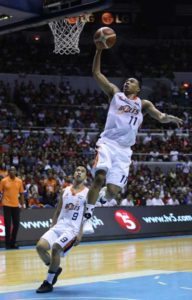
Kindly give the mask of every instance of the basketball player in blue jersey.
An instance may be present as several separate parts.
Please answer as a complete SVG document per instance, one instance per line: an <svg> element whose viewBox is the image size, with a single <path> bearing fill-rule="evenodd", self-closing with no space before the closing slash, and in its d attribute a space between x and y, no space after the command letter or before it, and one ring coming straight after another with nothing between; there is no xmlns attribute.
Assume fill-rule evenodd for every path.
<svg viewBox="0 0 192 300"><path fill-rule="evenodd" d="M123 85L123 91L121 92L118 87L113 84L102 74L100 69L102 49L97 48L96 51L92 67L93 75L98 84L104 92L109 97L110 103L104 130L96 144L97 150L97 154L93 168L94 176L94 181L88 193L87 203L85 215L84 230L83 228L84 234L90 234L94 232L91 222L89 220L92 215L94 207L100 191L105 181L107 185L106 199L109 200L116 197L118 193L127 183L132 152L131 148L135 143L138 130L143 120L143 114L148 114L153 118L162 123L166 123L173 122L178 126L182 125L182 121L180 118L160 112L149 100L141 100L138 96L140 89L140 85L138 80L134 78L128 78Z"/></svg>
<svg viewBox="0 0 192 300"><path fill-rule="evenodd" d="M65 188L63 192L62 196L55 213L53 219L51 228L41 237L37 244L36 248L39 255L42 261L49 267L47 276L43 283L36 291L38 293L44 293L51 292L56 281L62 270L60 266L60 257L65 256L72 246L76 246L81 239L82 233L82 223L83 215L85 210L85 206L88 189L84 184L87 174L86 168L82 166L78 166L75 171L74 176L74 180L73 184ZM51 255L49 254L48 250L51 250Z"/></svg>

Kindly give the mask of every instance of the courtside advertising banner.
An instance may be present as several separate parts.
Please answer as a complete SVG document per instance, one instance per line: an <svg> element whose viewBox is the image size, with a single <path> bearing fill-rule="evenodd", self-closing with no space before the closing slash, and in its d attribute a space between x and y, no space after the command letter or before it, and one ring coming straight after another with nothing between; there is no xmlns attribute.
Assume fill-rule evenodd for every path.
<svg viewBox="0 0 192 300"><path fill-rule="evenodd" d="M159 207L111 207L96 208L91 221L95 230L95 233L89 236L84 236L83 240L101 240L126 238L143 237L188 234L192 233L192 206L163 206ZM51 224L53 215L55 210L53 209L25 209L21 211L21 215L20 226L17 240L23 245L34 244L49 228ZM2 209L0 209L0 242L2 247L5 235L5 231L3 213Z"/></svg>

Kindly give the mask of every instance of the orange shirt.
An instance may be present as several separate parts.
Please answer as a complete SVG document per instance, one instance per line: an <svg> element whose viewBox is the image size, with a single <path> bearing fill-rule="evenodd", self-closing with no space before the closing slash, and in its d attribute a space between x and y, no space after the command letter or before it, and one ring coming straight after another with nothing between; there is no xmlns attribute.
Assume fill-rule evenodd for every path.
<svg viewBox="0 0 192 300"><path fill-rule="evenodd" d="M44 185L46 189L47 192L54 193L56 192L57 181L54 179L45 179L44 181Z"/></svg>
<svg viewBox="0 0 192 300"><path fill-rule="evenodd" d="M4 206L17 207L19 206L19 200L18 198L19 194L24 192L24 190L22 180L17 177L16 177L13 179L12 179L8 176L4 178L3 178L0 183L0 192L3 193L2 199L2 203Z"/></svg>
<svg viewBox="0 0 192 300"><path fill-rule="evenodd" d="M33 205L35 205L39 207L43 207L43 206L37 198L29 198L28 201L29 208L30 207Z"/></svg>

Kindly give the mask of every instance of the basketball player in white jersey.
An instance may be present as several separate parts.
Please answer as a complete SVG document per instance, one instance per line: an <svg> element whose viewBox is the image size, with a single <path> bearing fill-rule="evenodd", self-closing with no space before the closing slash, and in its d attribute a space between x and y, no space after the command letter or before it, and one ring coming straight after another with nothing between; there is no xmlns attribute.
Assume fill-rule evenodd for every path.
<svg viewBox="0 0 192 300"><path fill-rule="evenodd" d="M137 79L133 78L130 78L125 81L122 93L118 87L113 84L101 73L100 66L102 49L96 49L96 51L92 67L93 75L98 84L105 93L109 97L110 103L105 127L96 145L97 147L97 154L93 170L95 175L93 183L88 193L88 198L85 218L89 219L92 215L94 207L100 191L105 181L107 185L106 199L110 199L115 198L118 193L127 183L132 152L131 148L135 143L138 130L143 120L143 113L148 115L162 123L167 123L172 122L179 126L182 124L182 120L177 117L160 112L149 100L141 100L138 96L140 89L140 85ZM84 223L84 234L89 234L93 232L90 221Z"/></svg>
<svg viewBox="0 0 192 300"><path fill-rule="evenodd" d="M53 218L52 225L50 229L41 237L37 244L36 248L39 255L42 261L49 267L47 276L43 283L36 291L38 293L45 293L53 291L53 286L56 282L58 277L62 270L60 266L60 256L65 256L72 246L78 244L81 238L82 234L82 220L85 209L86 197L87 197L88 189L84 184L87 174L86 168L82 166L78 166L75 171L74 176L74 180L73 184L65 188ZM48 250L51 250L51 255L49 254Z"/></svg>

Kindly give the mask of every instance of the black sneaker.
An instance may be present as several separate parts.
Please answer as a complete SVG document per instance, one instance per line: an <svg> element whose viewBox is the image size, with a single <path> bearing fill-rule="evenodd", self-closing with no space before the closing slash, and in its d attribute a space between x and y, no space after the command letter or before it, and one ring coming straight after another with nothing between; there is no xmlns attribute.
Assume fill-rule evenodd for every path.
<svg viewBox="0 0 192 300"><path fill-rule="evenodd" d="M17 244L13 244L9 247L12 249L19 249L19 246Z"/></svg>
<svg viewBox="0 0 192 300"><path fill-rule="evenodd" d="M57 279L61 272L62 272L62 268L60 267L59 267L55 274L54 279L53 277L52 285L54 285L57 281Z"/></svg>
<svg viewBox="0 0 192 300"><path fill-rule="evenodd" d="M47 293L52 291L53 289L52 283L51 285L48 281L45 280L42 284L36 291L36 293Z"/></svg>

